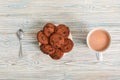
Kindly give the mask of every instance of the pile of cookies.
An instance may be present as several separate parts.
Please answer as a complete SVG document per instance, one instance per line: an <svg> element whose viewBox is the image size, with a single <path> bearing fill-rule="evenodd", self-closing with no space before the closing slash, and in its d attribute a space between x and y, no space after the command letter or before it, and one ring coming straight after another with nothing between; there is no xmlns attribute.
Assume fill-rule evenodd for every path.
<svg viewBox="0 0 120 80"><path fill-rule="evenodd" d="M57 26L51 23L47 23L44 27L43 30L39 31L37 34L37 38L38 42L39 42L41 43L40 48L40 49L43 53L48 55L53 59L57 60L61 58L63 58L61 57L65 54L64 53L71 51L74 45L73 41L70 39L68 37L70 33L69 27L65 26L67 25L61 24Z"/></svg>

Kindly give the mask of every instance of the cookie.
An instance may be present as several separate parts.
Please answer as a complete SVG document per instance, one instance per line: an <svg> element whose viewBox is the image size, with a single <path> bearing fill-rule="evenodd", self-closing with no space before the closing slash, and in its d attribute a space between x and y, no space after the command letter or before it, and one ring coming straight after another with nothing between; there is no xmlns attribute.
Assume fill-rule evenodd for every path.
<svg viewBox="0 0 120 80"><path fill-rule="evenodd" d="M50 54L56 53L55 52L55 48L54 48L50 45L49 44L45 45L43 43L40 47L40 49L43 53L51 55Z"/></svg>
<svg viewBox="0 0 120 80"><path fill-rule="evenodd" d="M61 49L63 52L67 52L71 51L74 45L73 41L67 38L66 37L64 45L61 47Z"/></svg>
<svg viewBox="0 0 120 80"><path fill-rule="evenodd" d="M42 32L44 31L39 31L37 34L37 40L42 44L48 44L48 40L47 36Z"/></svg>
<svg viewBox="0 0 120 80"><path fill-rule="evenodd" d="M70 32L69 28L65 25L63 24L61 24L57 26L56 29L56 33L57 33L63 36L63 37L68 38Z"/></svg>
<svg viewBox="0 0 120 80"><path fill-rule="evenodd" d="M60 49L56 49L55 53L53 54L48 55L53 59L57 60L62 58L64 54Z"/></svg>
<svg viewBox="0 0 120 80"><path fill-rule="evenodd" d="M58 48L59 48L64 45L64 37L59 34L55 33L56 34L52 34L50 38L50 43L53 47Z"/></svg>
<svg viewBox="0 0 120 80"><path fill-rule="evenodd" d="M53 33L55 32L56 25L55 27L55 25L51 23L47 23L44 27L43 30L44 34L48 37Z"/></svg>

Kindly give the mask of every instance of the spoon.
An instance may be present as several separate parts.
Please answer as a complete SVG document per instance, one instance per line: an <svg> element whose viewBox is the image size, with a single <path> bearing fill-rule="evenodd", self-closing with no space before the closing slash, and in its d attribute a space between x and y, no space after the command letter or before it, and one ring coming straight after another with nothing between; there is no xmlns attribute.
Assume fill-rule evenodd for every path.
<svg viewBox="0 0 120 80"><path fill-rule="evenodd" d="M19 56L20 58L23 57L22 46L22 40L24 35L24 31L21 29L20 28L17 32L17 35L19 39L20 47Z"/></svg>

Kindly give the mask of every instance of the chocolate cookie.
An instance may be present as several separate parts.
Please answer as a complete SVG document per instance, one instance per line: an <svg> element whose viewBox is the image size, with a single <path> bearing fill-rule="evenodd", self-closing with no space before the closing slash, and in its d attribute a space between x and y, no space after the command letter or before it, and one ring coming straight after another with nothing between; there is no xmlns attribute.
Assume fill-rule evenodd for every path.
<svg viewBox="0 0 120 80"><path fill-rule="evenodd" d="M61 25L58 25L56 29L56 33L60 34L66 38L69 36L69 32L70 32L69 28L65 25L63 24L59 24Z"/></svg>
<svg viewBox="0 0 120 80"><path fill-rule="evenodd" d="M59 48L64 45L64 37L59 34L55 33L56 34L51 35L50 39L50 43L53 47L58 48Z"/></svg>
<svg viewBox="0 0 120 80"><path fill-rule="evenodd" d="M51 23L47 23L44 27L43 32L44 30L44 34L48 37L53 33L55 32L56 25L55 27L55 25Z"/></svg>
<svg viewBox="0 0 120 80"><path fill-rule="evenodd" d="M61 57L65 54L59 49L56 49L55 53L54 54L50 54L50 57L53 59L57 60L61 58L63 58Z"/></svg>
<svg viewBox="0 0 120 80"><path fill-rule="evenodd" d="M74 45L73 41L67 38L66 37L64 45L61 47L61 49L63 52L67 52L71 51Z"/></svg>
<svg viewBox="0 0 120 80"><path fill-rule="evenodd" d="M51 45L47 44L47 45L42 44L40 47L40 50L46 54L50 54L48 55L55 53L55 47L54 49Z"/></svg>
<svg viewBox="0 0 120 80"><path fill-rule="evenodd" d="M47 36L42 32L44 31L39 31L37 34L37 40L42 44L48 44L48 40Z"/></svg>

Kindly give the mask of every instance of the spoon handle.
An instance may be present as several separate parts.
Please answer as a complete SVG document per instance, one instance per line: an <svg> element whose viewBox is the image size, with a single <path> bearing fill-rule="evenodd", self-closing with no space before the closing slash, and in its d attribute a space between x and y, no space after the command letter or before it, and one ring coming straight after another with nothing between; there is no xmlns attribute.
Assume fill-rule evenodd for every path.
<svg viewBox="0 0 120 80"><path fill-rule="evenodd" d="M22 42L23 41L19 40L20 44L20 49L19 54L19 58L22 58L23 57L22 46Z"/></svg>

